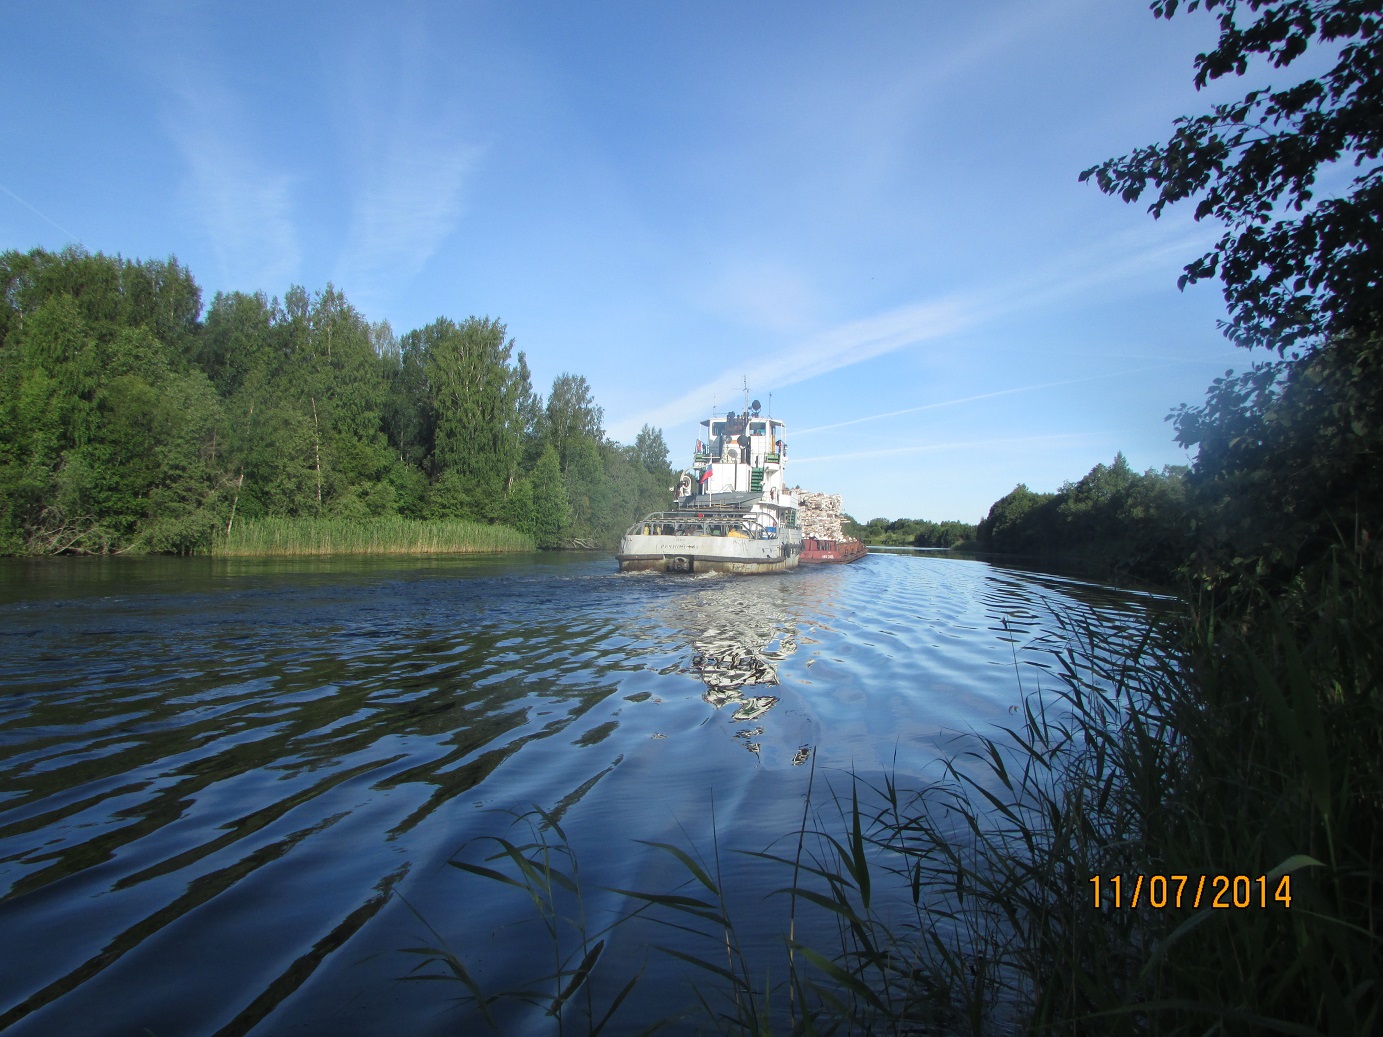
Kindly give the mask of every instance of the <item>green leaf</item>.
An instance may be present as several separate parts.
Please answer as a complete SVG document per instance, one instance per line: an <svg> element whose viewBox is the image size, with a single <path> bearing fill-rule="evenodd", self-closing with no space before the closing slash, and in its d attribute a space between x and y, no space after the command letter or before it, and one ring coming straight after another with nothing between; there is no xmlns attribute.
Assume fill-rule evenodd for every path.
<svg viewBox="0 0 1383 1037"><path fill-rule="evenodd" d="M887 1009L872 988L858 977L819 953L804 945L793 942L791 946L802 954L810 963L881 1013L886 1013Z"/></svg>
<svg viewBox="0 0 1383 1037"><path fill-rule="evenodd" d="M563 1006L579 989L587 980L606 943L601 940L587 952L578 966L567 985L552 1002L546 1013L551 1016L555 1016L559 1014Z"/></svg>

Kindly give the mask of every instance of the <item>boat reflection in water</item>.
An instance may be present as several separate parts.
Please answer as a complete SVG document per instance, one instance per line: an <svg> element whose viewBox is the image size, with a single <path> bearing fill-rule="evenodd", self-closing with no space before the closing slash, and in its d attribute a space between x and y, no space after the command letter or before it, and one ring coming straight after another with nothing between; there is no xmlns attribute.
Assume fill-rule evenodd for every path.
<svg viewBox="0 0 1383 1037"><path fill-rule="evenodd" d="M723 585L712 592L688 598L678 604L682 617L693 629L689 669L707 686L702 699L717 710L728 710L730 723L748 725L734 732L750 752L759 753L762 747L758 739L766 731L761 721L781 702L778 696L762 692L780 685L778 665L797 650L799 637L796 619L771 614L775 596L750 595L748 600L725 597ZM810 759L811 747L803 744L796 749L791 762L798 766Z"/></svg>

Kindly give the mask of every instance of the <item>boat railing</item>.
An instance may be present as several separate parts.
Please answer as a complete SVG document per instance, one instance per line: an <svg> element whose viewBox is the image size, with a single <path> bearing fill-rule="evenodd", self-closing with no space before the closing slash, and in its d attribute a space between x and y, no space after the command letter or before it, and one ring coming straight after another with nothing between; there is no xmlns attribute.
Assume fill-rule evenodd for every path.
<svg viewBox="0 0 1383 1037"><path fill-rule="evenodd" d="M778 539L777 525L766 525L761 514L748 512L717 511L694 516L684 512L661 512L651 513L628 529L628 535L701 536L723 536L753 539Z"/></svg>

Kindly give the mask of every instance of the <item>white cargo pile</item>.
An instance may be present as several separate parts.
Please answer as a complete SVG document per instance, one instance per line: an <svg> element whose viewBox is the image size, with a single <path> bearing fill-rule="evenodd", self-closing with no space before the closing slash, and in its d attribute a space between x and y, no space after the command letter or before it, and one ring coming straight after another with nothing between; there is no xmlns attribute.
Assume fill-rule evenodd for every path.
<svg viewBox="0 0 1383 1037"><path fill-rule="evenodd" d="M842 495L805 491L799 488L793 490L798 502L798 520L805 537L834 540L841 540L845 538L842 526Z"/></svg>

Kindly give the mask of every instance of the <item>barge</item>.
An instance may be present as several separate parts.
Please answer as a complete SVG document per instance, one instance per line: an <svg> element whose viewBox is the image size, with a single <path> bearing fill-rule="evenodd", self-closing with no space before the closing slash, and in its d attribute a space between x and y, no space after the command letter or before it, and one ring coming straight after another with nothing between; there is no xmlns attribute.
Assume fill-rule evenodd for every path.
<svg viewBox="0 0 1383 1037"><path fill-rule="evenodd" d="M854 537L838 540L813 537L804 537L801 559L801 563L847 563L855 561L867 555L867 549L864 543Z"/></svg>

